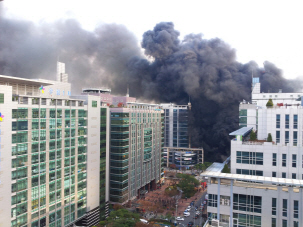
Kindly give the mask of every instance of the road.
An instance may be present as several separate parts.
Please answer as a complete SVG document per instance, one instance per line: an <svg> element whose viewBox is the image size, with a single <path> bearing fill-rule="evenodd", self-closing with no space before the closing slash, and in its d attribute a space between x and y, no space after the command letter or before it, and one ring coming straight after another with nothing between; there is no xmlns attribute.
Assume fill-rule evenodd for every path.
<svg viewBox="0 0 303 227"><path fill-rule="evenodd" d="M183 227L187 226L190 221L191 221L195 224L192 226L196 227L197 225L200 226L202 225L202 214L201 210L199 210L200 212L199 218L198 219L194 219L196 211L195 210L196 205L199 209L202 201L203 202L205 198L207 191L205 191L201 197L195 203L194 207L191 208L190 212L190 216L188 217L184 217L184 221L177 221L178 224L179 222L179 226L183 226ZM183 211L184 213L183 209L182 211L177 211L179 212L177 213L182 212L183 215Z"/></svg>

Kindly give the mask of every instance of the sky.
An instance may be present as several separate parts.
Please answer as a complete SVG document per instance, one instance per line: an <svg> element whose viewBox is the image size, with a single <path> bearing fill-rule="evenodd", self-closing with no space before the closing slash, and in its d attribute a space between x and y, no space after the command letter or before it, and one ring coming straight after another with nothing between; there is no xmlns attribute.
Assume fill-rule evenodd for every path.
<svg viewBox="0 0 303 227"><path fill-rule="evenodd" d="M99 24L106 23L124 24L137 38L139 43L145 31L152 30L157 23L164 21L174 22L175 27L181 34L181 38L190 33L202 33L204 38L208 39L217 37L223 40L236 50L237 56L237 61L244 63L254 60L261 68L264 61L270 61L282 70L285 78L293 79L303 75L302 63L303 59L303 31L302 27L303 15L301 11L303 7L303 2L295 0L290 1L268 0L220 0L201 0L197 1L191 0L182 1L160 0L147 1L131 0L114 0L110 1L100 0L85 0L81 1L61 0L44 1L38 0L5 0L1 3L6 11L7 17L33 21L35 23L52 22L59 19L76 18L84 28L91 31Z"/></svg>

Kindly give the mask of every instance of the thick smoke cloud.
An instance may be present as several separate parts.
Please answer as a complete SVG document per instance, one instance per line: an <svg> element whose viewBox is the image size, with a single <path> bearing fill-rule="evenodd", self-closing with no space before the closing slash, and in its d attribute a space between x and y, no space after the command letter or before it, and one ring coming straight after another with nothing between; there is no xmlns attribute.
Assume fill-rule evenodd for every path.
<svg viewBox="0 0 303 227"><path fill-rule="evenodd" d="M236 61L236 51L219 38L207 40L200 34L189 34L183 40L179 39L179 32L174 29L174 24L170 22L163 22L156 25L154 29L144 33L141 45L144 51L140 47L136 38L125 26L114 24L103 24L97 27L94 32L85 31L76 20L60 20L53 24L44 24L36 25L31 22L9 19L4 16L0 8L0 74L20 77L35 78L55 79L57 59L66 63L69 80L72 84L74 94L79 93L83 87L94 87L107 86L111 88L114 94L125 94L129 83L131 96L157 102L174 102L180 104L186 104L190 95L192 104L191 123L193 127L191 131L193 146L205 148L207 160L218 160L229 155L229 145L230 139L228 133L238 128L238 105L243 99L250 100L251 84L251 75L259 76L262 84L262 92L276 92L281 88L286 92L291 92L300 88L300 83L283 79L281 70L267 61L261 69L253 62L242 64Z"/></svg>

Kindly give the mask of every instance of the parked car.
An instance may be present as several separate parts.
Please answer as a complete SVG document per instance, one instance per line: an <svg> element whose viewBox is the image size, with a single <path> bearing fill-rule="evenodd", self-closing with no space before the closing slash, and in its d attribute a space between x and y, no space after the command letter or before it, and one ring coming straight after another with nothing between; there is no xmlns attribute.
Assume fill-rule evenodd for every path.
<svg viewBox="0 0 303 227"><path fill-rule="evenodd" d="M198 211L194 214L199 215L200 215L200 212Z"/></svg>
<svg viewBox="0 0 303 227"><path fill-rule="evenodd" d="M189 206L186 208L190 210L191 208L191 206Z"/></svg>
<svg viewBox="0 0 303 227"><path fill-rule="evenodd" d="M184 218L182 217L177 217L176 220L179 221L184 221Z"/></svg>
<svg viewBox="0 0 303 227"><path fill-rule="evenodd" d="M191 212L189 211L191 210L187 209L183 212Z"/></svg>
<svg viewBox="0 0 303 227"><path fill-rule="evenodd" d="M184 212L184 217L186 217L190 216L190 213L188 212Z"/></svg>

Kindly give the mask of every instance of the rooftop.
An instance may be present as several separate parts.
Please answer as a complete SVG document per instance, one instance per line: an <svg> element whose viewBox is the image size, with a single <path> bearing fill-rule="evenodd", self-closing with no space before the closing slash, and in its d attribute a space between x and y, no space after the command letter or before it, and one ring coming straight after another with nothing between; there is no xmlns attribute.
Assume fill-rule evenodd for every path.
<svg viewBox="0 0 303 227"><path fill-rule="evenodd" d="M40 79L28 79L24 78L16 77L1 75L0 76L0 81L5 83L14 84L21 84L34 85L39 86L44 85L42 86L52 85L56 83L56 81L52 81Z"/></svg>
<svg viewBox="0 0 303 227"><path fill-rule="evenodd" d="M220 163L214 162L213 164L206 169L206 171L213 172L217 172L221 173L221 172L223 169L225 164L224 163Z"/></svg>
<svg viewBox="0 0 303 227"><path fill-rule="evenodd" d="M253 128L254 127L243 127L235 131L230 133L229 135L235 136L239 135L244 136L248 135Z"/></svg>
<svg viewBox="0 0 303 227"><path fill-rule="evenodd" d="M286 178L265 177L263 176L243 175L239 174L223 173L216 171L211 171L207 169L206 171L201 174L201 176L211 177L227 179L251 182L257 182L265 184L274 184L286 186L303 187L303 180L294 179Z"/></svg>

